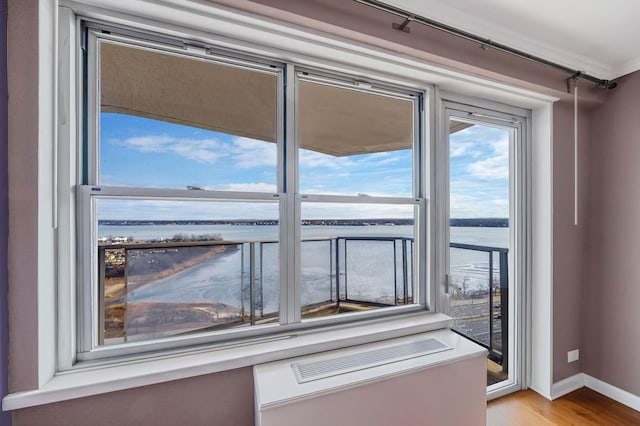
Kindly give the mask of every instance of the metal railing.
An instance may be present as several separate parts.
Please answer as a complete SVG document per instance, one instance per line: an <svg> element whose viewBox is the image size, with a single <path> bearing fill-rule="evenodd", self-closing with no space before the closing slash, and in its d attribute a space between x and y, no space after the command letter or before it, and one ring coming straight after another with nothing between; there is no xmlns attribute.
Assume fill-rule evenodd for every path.
<svg viewBox="0 0 640 426"><path fill-rule="evenodd" d="M409 304L413 302L414 239L409 237L385 237L339 236L323 238L310 238L302 240L302 251L312 243L327 244L313 255L301 256L303 260L322 254L322 259L310 259L317 261L324 275L319 281L322 288L310 288L303 278L301 293L317 291L316 299L301 303L303 310L315 304L334 303L340 312L342 306L358 304L372 308ZM127 341L130 326L127 306L130 289L132 252L134 261L150 263L145 267L150 270L153 262L163 253L174 253L186 249L192 250L196 259L191 262L195 264L207 258L206 250L215 250L219 253L239 252L239 263L236 275L240 286L240 297L237 316L228 315L228 325L239 324L255 324L260 321L277 320L279 303L271 301L269 308L265 307L272 295L265 296L265 287L279 288L277 275L266 277L267 268L277 269L277 258L271 259L265 248L279 243L274 240L258 241L200 241L100 244L98 248L99 322L99 343L104 344L106 301L105 285L109 268L119 267L122 283L121 297L116 302L122 305L122 338ZM458 312L455 330L490 350L490 358L502 365L506 370L508 342L508 249L465 244L451 243L450 248L488 254L487 269L477 268L473 271L477 278L487 281L488 313L474 324L473 312L465 312L464 305ZM361 262L362 253L369 254L378 269L383 262L386 275L381 276L377 273L363 279L367 266ZM160 272L149 272L150 277L163 276ZM277 257L277 245L269 250ZM452 273L467 274L471 271L452 271ZM482 324L479 330L467 325L478 327L478 321ZM499 304L494 300L499 292ZM494 263L497 253L498 265ZM146 257L140 255L143 251Z"/></svg>
<svg viewBox="0 0 640 426"><path fill-rule="evenodd" d="M475 275L476 279L487 282L487 319L485 327L484 311L477 315L478 305L460 304L451 313L456 320L453 329L459 333L481 345L489 350L489 358L502 366L503 372L508 370L508 321L509 313L508 309L509 291L508 268L508 249L504 248L455 243L451 242L449 248L482 253L486 253L488 257L487 268L474 268L473 270L451 267L450 276L462 276L463 280ZM471 296L470 301L478 296L481 301L484 295L481 289ZM455 279L451 279L448 291L451 295L451 286L455 284ZM499 300L496 304L495 296L499 293ZM499 258L496 266L495 254ZM467 295L463 293L463 300Z"/></svg>
<svg viewBox="0 0 640 426"><path fill-rule="evenodd" d="M411 303L413 287L413 277L412 264L414 245L414 239L409 237L337 237L335 247L335 269L340 272L336 275L336 302L374 303L387 306L401 305ZM349 297L349 278L350 264L348 252L350 244L365 243L377 243L379 242L392 245L393 261L393 292L394 296L391 301L373 300L364 300L360 297ZM340 246L344 255L342 269L340 263ZM339 280L342 272L343 279ZM344 293L340 294L343 287ZM356 273L351 269L352 274Z"/></svg>
<svg viewBox="0 0 640 426"><path fill-rule="evenodd" d="M265 283L265 247L279 243L275 240L249 241L184 241L98 244L98 255L99 332L98 336L99 344L105 344L106 312L116 304L120 305L120 338L128 342L131 328L129 310L132 289L142 281L153 281L187 268L172 264L170 257L175 255L174 263L193 266L212 256L206 253L215 249L219 252L239 251L239 263L236 276L239 281L240 293L237 319L228 322L254 325L261 320L277 319L277 302L275 311L265 311L265 285L270 284L276 288L279 284ZM333 302L339 310L342 304L360 304L376 307L392 306L411 303L413 294L413 238L403 237L339 237L302 239L302 246L314 242L327 242L327 249L321 250L326 253L328 270L325 277L326 293L318 302ZM360 294L350 281L359 275L359 264L350 254L363 244L386 244L384 257L392 258L393 287L384 299L375 294L369 295ZM120 296L108 304L106 299L107 279L116 276L121 282ZM191 250L191 255L183 254L186 250ZM310 307L303 303L302 309ZM132 273L132 268L138 270Z"/></svg>

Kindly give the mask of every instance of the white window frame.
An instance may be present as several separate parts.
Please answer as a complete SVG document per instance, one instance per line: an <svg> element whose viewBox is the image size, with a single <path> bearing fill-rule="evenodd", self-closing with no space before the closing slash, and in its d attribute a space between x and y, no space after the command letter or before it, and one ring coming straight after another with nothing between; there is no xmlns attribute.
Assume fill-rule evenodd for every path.
<svg viewBox="0 0 640 426"><path fill-rule="evenodd" d="M160 38L153 35L107 27L109 34L100 33L101 26L88 22L86 46L88 59L86 76L87 82L87 152L84 156L88 161L86 184L78 187L78 238L83 244L78 256L81 273L79 286L78 327L78 360L106 358L137 353L147 350L161 350L191 344L199 344L212 340L211 333L202 333L198 336L183 337L114 348L96 345L99 322L97 317L99 296L97 292L97 236L95 203L96 199L138 199L219 201L278 202L281 219L285 210L286 196L283 190L283 176L282 165L284 138L283 120L284 106L283 93L279 90L277 96L277 122L276 143L278 152L277 193L267 193L220 191L154 188L110 187L100 185L97 147L100 143L98 131L100 118L98 101L100 97L97 82L99 78L99 44L103 41L138 47L150 51L243 68L276 76L278 87L284 87L284 69L281 65L271 62L248 61L220 55L202 48L190 49L186 43L167 38ZM257 334L253 331L241 334L251 337ZM268 325L262 328L274 328Z"/></svg>
<svg viewBox="0 0 640 426"><path fill-rule="evenodd" d="M505 383L488 386L488 398L493 399L524 388L526 384L527 359L526 318L527 309L526 294L531 283L527 270L531 256L531 196L530 183L531 173L527 168L532 155L531 142L531 114L529 110L449 93L443 93L441 102L442 126L443 131L437 143L440 162L447 165L440 170L438 176L447 190L442 192L438 200L443 206L442 215L439 221L442 231L443 245L448 248L450 240L448 223L450 211L449 200L450 191L449 148L450 137L448 123L452 117L470 123L506 129L511 133L510 140L515 140L515 146L510 142L509 169L510 176L509 189L510 204L509 209L510 228L509 243L509 324L516 327L510 327L509 348L510 379ZM438 267L442 283L447 281L445 275L449 272L449 249L444 251ZM439 297L447 308L449 303L445 286L439 288L441 293Z"/></svg>
<svg viewBox="0 0 640 426"><path fill-rule="evenodd" d="M296 67L296 82L300 81L324 84L340 88L410 100L414 103L413 152L412 196L382 197L384 196L334 195L312 194L301 193L296 187L296 214L300 213L302 203L386 204L407 205L414 207L414 240L416 244L416 251L414 255L414 293L417 297L412 304L391 309L401 312L431 311L433 307L428 276L430 262L427 253L429 196L425 176L429 167L429 155L425 154L430 148L432 141L425 139L422 129L428 119L425 113L425 103L429 102L427 90L419 91L396 85L392 86L369 79L365 82L366 89L358 89L363 82L361 77L342 75L333 76L317 69ZM374 311L367 314L385 315L389 313L389 307L384 312ZM299 278L299 269L296 265L297 275ZM301 218L295 217L298 224ZM299 226L295 229L299 234Z"/></svg>
<svg viewBox="0 0 640 426"><path fill-rule="evenodd" d="M87 59L86 72L86 153L78 158L86 157L86 177L80 176L78 181L87 183L78 187L78 216L79 261L77 355L78 361L99 360L196 345L218 343L231 340L258 338L283 332L290 333L300 329L341 325L395 315L428 311L427 260L425 256L428 200L425 196L424 170L427 157L422 155L425 140L420 130L425 119L423 103L427 91L385 82L376 73L334 73L322 68L322 62L311 68L292 62L286 63L278 58L250 57L247 51L231 50L225 45L225 52L219 54L219 47L185 39L174 39L125 27L107 26L83 21L80 25L87 32L85 47ZM272 202L276 199L280 206L280 323L228 329L110 346L98 345L99 309L97 258L97 224L96 200L101 199L135 199ZM101 43L112 43L187 58L240 67L244 69L276 75L278 87L277 141L278 151L278 193L231 192L101 186L99 180L99 148L100 95L98 86L100 65L99 48ZM297 125L296 115L285 121L283 104L293 97L294 112L298 110L297 85L299 81L310 81L385 96L393 96L413 102L413 197L346 196L298 194L299 149L296 135ZM409 205L414 207L414 240L412 293L418 296L411 304L363 312L350 313L305 320L301 320L300 283L300 210L302 203L318 202L340 204L364 203L375 204ZM294 90L284 97L285 77L294 74ZM357 87L365 74L368 86L364 89ZM285 141L285 130L290 137Z"/></svg>
<svg viewBox="0 0 640 426"><path fill-rule="evenodd" d="M60 0L56 2L41 1L38 5L38 41L34 44L38 57L38 137L38 224L37 289L37 372L38 389L9 395L3 399L3 409L11 410L184 378L274 360L437 329L447 325L447 317L436 313L381 321L333 332L299 333L296 339L269 339L217 348L177 352L126 360L104 368L94 363L76 363L75 316L76 296L75 223L75 193L72 189L78 175L76 155L81 142L77 124L83 120L77 112L82 102L76 76L81 75L77 17L82 16L103 22L150 30L162 27L163 32L178 36L212 40L219 44L251 45L254 53L266 55L278 50L302 64L313 65L320 59L336 71L355 69L373 70L387 76L389 81L411 81L417 89L425 88L429 93L424 133L434 139L439 115L440 89L532 110L530 174L531 214L529 286L527 292L527 324L527 341L531 342L527 383L539 393L550 397L553 383L552 323L553 255L553 177L552 173L553 103L559 99L553 93L527 83L474 73L449 62L432 61L392 46L387 50L355 41L199 1L165 0L160 4L152 0ZM428 259L435 259L437 209L433 202L429 207ZM430 196L438 189L432 176L437 168L432 145L429 152L421 153L429 158L429 169L425 171ZM429 274L431 298L435 299L436 275L432 267ZM293 114L292 105L287 105L287 114Z"/></svg>

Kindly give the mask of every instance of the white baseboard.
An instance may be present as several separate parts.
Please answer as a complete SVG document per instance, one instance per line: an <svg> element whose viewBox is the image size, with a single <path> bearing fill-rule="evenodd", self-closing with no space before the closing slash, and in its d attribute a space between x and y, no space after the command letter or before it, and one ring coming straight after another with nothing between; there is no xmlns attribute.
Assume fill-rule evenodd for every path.
<svg viewBox="0 0 640 426"><path fill-rule="evenodd" d="M553 383L551 393L551 400L553 400L572 392L585 386L585 373L580 373L573 376L569 377L557 382Z"/></svg>
<svg viewBox="0 0 640 426"><path fill-rule="evenodd" d="M552 389L551 400L555 399L581 388L585 386L620 403L640 412L640 396L631 393L616 387L593 377L583 373L580 373L575 375L554 383Z"/></svg>
<svg viewBox="0 0 640 426"><path fill-rule="evenodd" d="M638 411L640 411L640 396L631 393L604 382L588 375L584 374L584 382L585 386L614 400Z"/></svg>

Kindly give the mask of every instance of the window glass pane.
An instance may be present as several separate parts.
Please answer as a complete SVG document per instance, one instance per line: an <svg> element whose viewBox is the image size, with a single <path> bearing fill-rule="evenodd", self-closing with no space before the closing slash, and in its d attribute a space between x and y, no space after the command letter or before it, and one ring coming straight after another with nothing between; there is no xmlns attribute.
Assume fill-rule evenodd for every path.
<svg viewBox="0 0 640 426"><path fill-rule="evenodd" d="M277 192L277 97L278 78L276 74L153 51L102 42L100 46L100 112L98 180L100 185L173 188L197 188L215 190Z"/></svg>
<svg viewBox="0 0 640 426"><path fill-rule="evenodd" d="M98 280L101 310L99 329L99 345L148 340L199 331L216 330L278 321L279 293L278 204L253 202L153 201L98 199L97 203L98 219Z"/></svg>
<svg viewBox="0 0 640 426"><path fill-rule="evenodd" d="M299 81L299 91L300 193L384 196L413 196L413 186L414 99L395 97L336 87L312 82Z"/></svg>
<svg viewBox="0 0 640 426"><path fill-rule="evenodd" d="M515 133L510 129L451 117L449 123L449 197L450 201L449 284L449 300L448 313L454 320L453 329L486 347L489 352L488 358L487 385L493 385L513 377L509 368L510 362L509 345L504 344L514 337L508 334L516 328L509 324L511 316L509 306L513 285L509 282L510 258L510 236L513 230L510 214L511 198L510 189L512 177L510 145L516 141L511 139Z"/></svg>
<svg viewBox="0 0 640 426"><path fill-rule="evenodd" d="M418 208L410 205L353 204L323 203L302 203L301 282L302 317L306 318L375 309L413 303L414 285L414 212Z"/></svg>

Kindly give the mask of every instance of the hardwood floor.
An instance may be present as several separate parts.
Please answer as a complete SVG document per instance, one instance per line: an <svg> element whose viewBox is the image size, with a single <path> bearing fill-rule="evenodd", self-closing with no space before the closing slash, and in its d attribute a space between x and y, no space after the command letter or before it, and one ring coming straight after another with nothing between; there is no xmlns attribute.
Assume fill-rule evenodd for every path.
<svg viewBox="0 0 640 426"><path fill-rule="evenodd" d="M551 425L602 426L613 425L617 426L632 425L640 425L640 413L626 406L587 388L582 388L556 400L550 401L530 390L520 392L489 402L487 412L487 426L544 426Z"/></svg>

